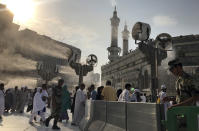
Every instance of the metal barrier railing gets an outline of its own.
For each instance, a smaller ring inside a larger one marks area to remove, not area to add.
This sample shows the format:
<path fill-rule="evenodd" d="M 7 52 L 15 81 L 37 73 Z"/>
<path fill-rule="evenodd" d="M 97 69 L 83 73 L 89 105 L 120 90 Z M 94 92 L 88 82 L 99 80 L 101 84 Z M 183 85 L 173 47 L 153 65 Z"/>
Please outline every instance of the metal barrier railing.
<path fill-rule="evenodd" d="M 90 122 L 86 124 L 85 128 L 79 128 L 83 131 L 108 131 L 112 130 L 131 131 L 146 131 L 150 129 L 152 131 L 163 131 L 165 130 L 161 130 L 161 111 L 160 107 L 163 106 L 155 103 L 147 103 L 117 102 L 97 101 L 92 101 L 91 105 L 93 108 L 91 115 L 92 114 L 91 119 L 90 117 Z M 85 121 L 84 118 L 83 121 Z"/>
<path fill-rule="evenodd" d="M 197 131 L 199 130 L 198 123 L 199 107 L 193 106 L 185 106 L 183 107 L 174 107 L 171 109 L 167 111 L 167 121 L 163 120 L 162 123 L 168 130 L 169 131 L 182 131 L 178 128 L 180 128 L 180 126 L 187 131 Z"/>

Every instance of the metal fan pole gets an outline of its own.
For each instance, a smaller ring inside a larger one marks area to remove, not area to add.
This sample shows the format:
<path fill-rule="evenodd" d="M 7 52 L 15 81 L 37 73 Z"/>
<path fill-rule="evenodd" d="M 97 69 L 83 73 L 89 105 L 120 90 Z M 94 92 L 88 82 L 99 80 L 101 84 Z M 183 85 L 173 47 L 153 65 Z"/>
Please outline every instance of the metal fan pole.
<path fill-rule="evenodd" d="M 91 54 L 92 55 L 89 55 L 86 61 L 88 63 L 85 65 L 80 64 L 82 63 L 77 63 L 72 61 L 70 64 L 70 66 L 74 69 L 76 73 L 79 77 L 79 87 L 83 82 L 83 77 L 87 75 L 88 72 L 93 71 L 93 67 L 97 64 L 97 57 L 95 55 Z M 94 61 L 92 57 L 96 58 L 95 59 Z"/>

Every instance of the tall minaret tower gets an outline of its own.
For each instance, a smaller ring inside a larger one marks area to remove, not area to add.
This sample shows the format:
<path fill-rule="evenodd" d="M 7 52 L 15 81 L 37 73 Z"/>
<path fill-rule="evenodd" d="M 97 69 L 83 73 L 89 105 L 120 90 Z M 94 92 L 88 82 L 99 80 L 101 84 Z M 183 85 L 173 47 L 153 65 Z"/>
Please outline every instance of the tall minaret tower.
<path fill-rule="evenodd" d="M 111 62 L 115 61 L 119 56 L 119 54 L 121 50 L 118 46 L 118 28 L 120 20 L 117 15 L 116 6 L 115 9 L 113 13 L 113 17 L 109 20 L 111 20 L 112 31 L 111 32 L 111 45 L 112 46 L 108 47 L 107 51 L 108 49 L 109 54 L 108 58 L 110 61 Z"/>
<path fill-rule="evenodd" d="M 123 39 L 123 56 L 128 54 L 129 45 L 128 44 L 129 33 L 130 33 L 127 28 L 126 22 L 125 24 L 124 29 L 122 33 Z"/>

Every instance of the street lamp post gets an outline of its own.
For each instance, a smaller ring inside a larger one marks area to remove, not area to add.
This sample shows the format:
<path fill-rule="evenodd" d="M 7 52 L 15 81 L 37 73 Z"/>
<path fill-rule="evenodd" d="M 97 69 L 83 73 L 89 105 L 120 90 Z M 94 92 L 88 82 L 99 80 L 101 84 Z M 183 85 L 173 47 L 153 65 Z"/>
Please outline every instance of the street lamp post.
<path fill-rule="evenodd" d="M 152 88 L 152 101 L 155 102 L 156 100 L 157 94 L 156 89 L 158 89 L 158 55 L 157 57 L 158 53 L 158 47 L 157 42 L 155 42 L 155 46 L 154 59 L 154 72 L 155 70 L 154 77 L 154 88 Z"/>
<path fill-rule="evenodd" d="M 152 101 L 154 102 L 156 101 L 157 93 L 156 89 L 158 89 L 158 56 L 159 50 L 164 51 L 171 51 L 169 50 L 164 49 L 169 46 L 167 45 L 170 43 L 172 43 L 172 38 L 169 34 L 165 33 L 163 33 L 159 34 L 156 38 L 155 43 L 154 58 L 154 81 L 153 79 L 154 84 L 154 88 L 152 88 Z"/>
<path fill-rule="evenodd" d="M 155 41 L 153 40 L 149 40 L 151 30 L 150 25 L 145 23 L 139 22 L 137 22 L 134 26 L 132 30 L 132 36 L 135 41 L 140 40 L 138 41 L 142 41 L 139 43 L 139 49 L 145 54 L 147 59 L 151 65 L 151 78 L 152 76 L 151 83 L 152 81 L 151 90 L 152 102 L 155 102 L 157 96 L 156 89 L 158 89 L 158 65 L 160 65 L 162 60 L 166 58 L 167 57 L 167 53 L 165 49 L 168 45 L 166 45 L 170 42 L 171 44 L 171 37 L 169 34 L 165 33 L 163 33 L 157 36 Z"/>

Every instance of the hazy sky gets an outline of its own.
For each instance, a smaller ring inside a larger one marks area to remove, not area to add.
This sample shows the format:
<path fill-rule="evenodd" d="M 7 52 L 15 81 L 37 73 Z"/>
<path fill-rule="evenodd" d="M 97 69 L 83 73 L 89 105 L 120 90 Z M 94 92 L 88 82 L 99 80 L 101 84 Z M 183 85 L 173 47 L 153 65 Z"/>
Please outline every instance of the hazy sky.
<path fill-rule="evenodd" d="M 108 56 L 107 47 L 110 46 L 111 36 L 111 32 L 110 19 L 112 17 L 115 3 L 117 4 L 118 15 L 120 19 L 119 36 L 119 46 L 122 47 L 121 33 L 123 29 L 125 21 L 127 22 L 128 28 L 131 32 L 133 25 L 138 21 L 140 21 L 151 24 L 152 33 L 151 36 L 153 39 L 157 35 L 164 32 L 170 33 L 172 36 L 194 34 L 199 34 L 199 0 L 119 0 L 116 2 L 113 0 L 33 0 L 37 2 L 35 15 L 32 21 L 23 26 L 30 28 L 42 34 L 48 35 L 56 39 L 67 43 L 76 46 L 82 50 L 82 61 L 85 61 L 86 56 L 90 54 L 96 54 L 99 60 L 98 66 L 95 69 L 95 71 L 100 73 L 101 64 L 102 65 L 108 62 Z M 135 44 L 131 36 L 130 39 L 130 49 L 135 48 Z"/>

